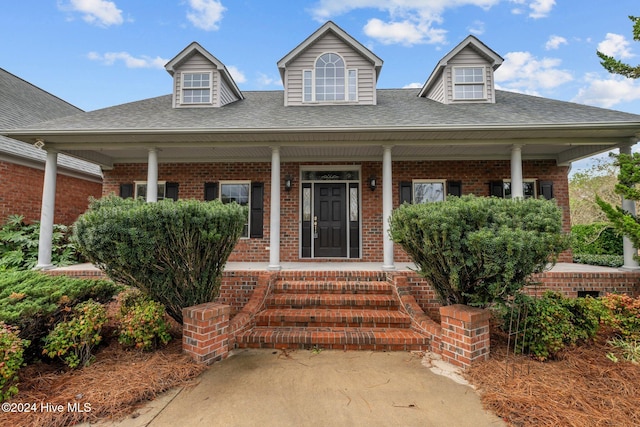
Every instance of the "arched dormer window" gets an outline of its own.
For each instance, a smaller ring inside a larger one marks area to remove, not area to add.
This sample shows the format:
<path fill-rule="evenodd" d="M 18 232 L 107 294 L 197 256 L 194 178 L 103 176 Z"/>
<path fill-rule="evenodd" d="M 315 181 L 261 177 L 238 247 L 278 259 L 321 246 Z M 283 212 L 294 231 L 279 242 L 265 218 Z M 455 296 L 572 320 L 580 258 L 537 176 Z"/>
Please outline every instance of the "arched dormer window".
<path fill-rule="evenodd" d="M 325 53 L 316 60 L 314 70 L 303 70 L 303 98 L 305 102 L 324 102 L 347 101 L 357 101 L 357 69 L 345 69 L 345 63 L 341 56 L 335 53 Z"/>

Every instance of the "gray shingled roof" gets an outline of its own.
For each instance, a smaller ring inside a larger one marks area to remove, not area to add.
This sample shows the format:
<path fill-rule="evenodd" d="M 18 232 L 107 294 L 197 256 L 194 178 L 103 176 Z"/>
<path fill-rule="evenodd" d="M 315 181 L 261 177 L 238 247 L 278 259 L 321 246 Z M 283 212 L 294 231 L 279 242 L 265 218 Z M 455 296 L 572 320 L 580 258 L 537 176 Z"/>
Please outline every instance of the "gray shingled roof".
<path fill-rule="evenodd" d="M 27 126 L 25 130 L 57 131 L 126 130 L 149 130 L 178 129 L 193 130 L 213 129 L 218 130 L 271 130 L 275 129 L 294 130 L 338 128 L 342 129 L 385 128 L 447 128 L 501 126 L 577 125 L 603 123 L 627 123 L 640 126 L 640 115 L 633 114 L 505 91 L 496 91 L 496 104 L 443 104 L 417 96 L 418 89 L 380 89 L 378 93 L 378 104 L 367 106 L 330 105 L 310 107 L 284 107 L 283 91 L 244 91 L 246 99 L 218 108 L 172 108 L 172 96 L 168 95 L 61 118 Z"/>
<path fill-rule="evenodd" d="M 0 128 L 8 129 L 28 127 L 36 123 L 84 112 L 82 110 L 51 94 L 0 68 Z M 23 158 L 44 163 L 46 156 L 45 152 L 25 143 L 0 136 L 0 154 Z M 102 174 L 99 166 L 88 162 L 59 154 L 59 166 L 71 170 L 80 172 L 102 178 Z"/>

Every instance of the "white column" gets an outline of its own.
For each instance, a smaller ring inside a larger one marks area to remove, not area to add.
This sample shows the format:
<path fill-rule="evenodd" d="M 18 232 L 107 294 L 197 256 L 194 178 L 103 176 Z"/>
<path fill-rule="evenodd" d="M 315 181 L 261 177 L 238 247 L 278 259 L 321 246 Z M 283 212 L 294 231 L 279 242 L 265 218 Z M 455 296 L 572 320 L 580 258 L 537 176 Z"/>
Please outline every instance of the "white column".
<path fill-rule="evenodd" d="M 621 269 L 628 270 L 636 270 L 640 268 L 634 256 L 637 252 L 637 249 L 633 245 L 632 241 L 625 235 L 623 238 L 623 257 L 624 263 Z M 636 215 L 635 200 L 628 200 L 622 197 L 622 209 L 635 217 Z M 628 145 L 620 147 L 620 154 L 624 154 L 631 155 L 632 151 L 631 145 Z"/>
<path fill-rule="evenodd" d="M 269 249 L 270 253 L 268 270 L 277 271 L 281 269 L 280 260 L 280 154 L 279 147 L 272 147 L 271 174 L 271 194 L 270 217 L 270 244 Z"/>
<path fill-rule="evenodd" d="M 158 173 L 158 154 L 156 148 L 151 148 L 153 149 L 149 149 L 148 156 L 148 166 L 147 185 L 147 189 L 146 202 L 157 202 Z"/>
<path fill-rule="evenodd" d="M 395 270 L 394 257 L 394 246 L 389 233 L 390 229 L 390 225 L 389 221 L 392 213 L 392 163 L 391 146 L 384 146 L 383 151 L 382 191 L 383 206 L 382 207 L 383 233 L 383 254 L 384 258 L 382 270 Z"/>
<path fill-rule="evenodd" d="M 55 208 L 56 180 L 57 176 L 57 151 L 51 149 L 47 151 L 45 166 L 40 225 L 38 256 L 38 262 L 35 268 L 42 270 L 54 268 L 52 261 L 52 251 L 53 231 Z"/>
<path fill-rule="evenodd" d="M 513 145 L 511 152 L 511 193 L 512 199 L 520 198 L 521 200 L 524 196 L 523 189 L 522 162 L 521 145 Z"/>

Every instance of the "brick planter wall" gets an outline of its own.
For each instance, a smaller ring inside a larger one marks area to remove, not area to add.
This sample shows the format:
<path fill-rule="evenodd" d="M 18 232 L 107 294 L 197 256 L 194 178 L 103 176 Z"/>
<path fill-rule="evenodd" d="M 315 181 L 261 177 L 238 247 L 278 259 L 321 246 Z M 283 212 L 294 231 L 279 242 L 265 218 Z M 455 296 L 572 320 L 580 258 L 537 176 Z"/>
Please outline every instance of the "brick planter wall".
<path fill-rule="evenodd" d="M 227 357 L 229 353 L 229 335 L 230 307 L 226 305 L 217 303 L 207 303 L 183 309 L 183 352 L 190 356 L 199 363 L 210 364 L 223 359 Z"/>
<path fill-rule="evenodd" d="M 440 308 L 442 333 L 441 338 L 441 354 L 444 361 L 463 368 L 469 367 L 475 362 L 488 359 L 490 347 L 490 332 L 489 323 L 490 315 L 489 311 L 463 305 L 452 305 Z"/>

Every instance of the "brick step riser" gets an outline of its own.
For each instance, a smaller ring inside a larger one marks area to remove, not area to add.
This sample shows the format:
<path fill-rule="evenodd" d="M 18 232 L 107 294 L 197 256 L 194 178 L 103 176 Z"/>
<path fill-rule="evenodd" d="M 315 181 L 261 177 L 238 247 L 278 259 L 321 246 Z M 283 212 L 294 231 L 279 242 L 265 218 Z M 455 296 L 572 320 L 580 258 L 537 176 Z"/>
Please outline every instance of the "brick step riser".
<path fill-rule="evenodd" d="M 391 295 L 393 290 L 387 282 L 368 282 L 358 284 L 336 283 L 326 284 L 328 283 L 301 282 L 299 283 L 277 283 L 273 289 L 274 294 L 355 294 L 368 294 Z"/>
<path fill-rule="evenodd" d="M 280 321 L 256 320 L 256 326 L 261 327 L 270 327 L 274 328 L 281 327 L 306 327 L 310 328 L 327 327 L 332 328 L 336 327 L 361 328 L 382 328 L 405 329 L 410 328 L 412 322 L 361 322 L 355 321 L 351 322 L 339 321 Z"/>
<path fill-rule="evenodd" d="M 336 296 L 316 295 L 300 296 L 283 294 L 285 295 L 278 295 L 267 298 L 266 302 L 266 306 L 270 308 L 312 308 L 316 309 L 321 308 L 325 308 L 329 309 L 336 308 L 345 308 L 398 309 L 398 304 L 396 300 L 392 298 L 375 298 L 371 296 L 362 296 L 362 298 L 358 298 L 346 296 L 334 297 Z"/>
<path fill-rule="evenodd" d="M 293 343 L 238 343 L 238 348 L 283 349 L 290 349 L 310 350 L 316 348 L 331 350 L 356 351 L 424 351 L 428 350 L 428 344 L 421 345 L 419 344 L 315 344 Z"/>

